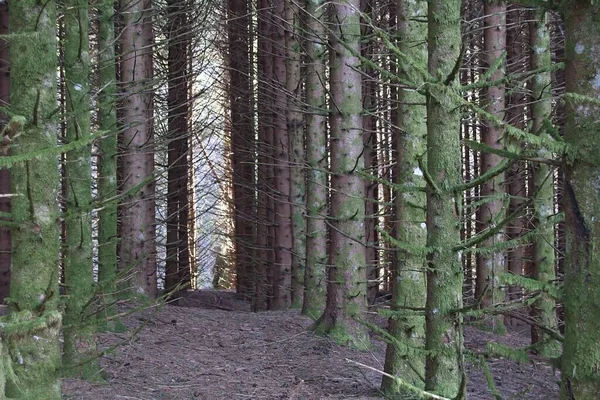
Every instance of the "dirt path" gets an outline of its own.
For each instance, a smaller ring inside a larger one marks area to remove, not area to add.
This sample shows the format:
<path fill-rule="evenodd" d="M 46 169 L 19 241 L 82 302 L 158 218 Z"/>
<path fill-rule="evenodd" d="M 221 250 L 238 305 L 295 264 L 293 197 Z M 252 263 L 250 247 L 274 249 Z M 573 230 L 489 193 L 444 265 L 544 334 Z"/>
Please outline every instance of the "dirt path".
<path fill-rule="evenodd" d="M 348 359 L 380 369 L 384 360 L 385 346 L 375 341 L 371 352 L 358 352 L 339 347 L 328 339 L 316 337 L 305 331 L 312 321 L 294 311 L 255 313 L 227 310 L 248 308 L 244 303 L 235 300 L 233 294 L 205 294 L 184 300 L 185 307 L 167 306 L 154 315 L 146 311 L 127 318 L 125 322 L 130 326 L 147 323 L 141 333 L 114 352 L 102 358 L 101 364 L 106 374 L 106 383 L 90 383 L 70 379 L 63 382 L 64 399 L 99 400 L 138 399 L 142 400 L 185 399 L 304 399 L 377 399 L 380 374 L 351 364 Z M 503 360 L 493 360 L 489 363 L 499 391 L 508 399 L 557 399 L 556 375 L 549 367 L 542 365 L 518 364 Z M 469 366 L 469 399 L 492 399 L 482 374 L 477 368 Z M 469 329 L 467 333 L 467 345 L 482 345 L 494 335 Z M 101 349 L 128 338 L 128 334 L 100 334 L 99 342 Z"/>

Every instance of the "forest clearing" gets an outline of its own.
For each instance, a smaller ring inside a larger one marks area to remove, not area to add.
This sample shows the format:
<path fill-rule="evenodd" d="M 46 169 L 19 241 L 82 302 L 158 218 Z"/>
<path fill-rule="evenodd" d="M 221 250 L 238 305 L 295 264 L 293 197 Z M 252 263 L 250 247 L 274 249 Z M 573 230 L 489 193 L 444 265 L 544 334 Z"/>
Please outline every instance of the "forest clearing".
<path fill-rule="evenodd" d="M 182 306 L 166 306 L 155 314 L 148 310 L 127 319 L 128 326 L 147 325 L 135 338 L 128 340 L 128 334 L 101 333 L 98 344 L 101 349 L 122 341 L 126 342 L 114 351 L 101 359 L 106 381 L 101 383 L 67 380 L 63 381 L 64 400 L 116 400 L 123 399 L 156 400 L 194 399 L 207 400 L 239 400 L 244 399 L 293 400 L 343 399 L 374 400 L 383 398 L 379 390 L 381 375 L 356 363 L 382 371 L 386 345 L 381 341 L 373 340 L 373 349 L 361 352 L 340 346 L 331 340 L 313 335 L 307 329 L 313 321 L 294 310 L 269 312 L 265 314 L 251 313 L 248 303 L 236 299 L 234 293 L 206 291 L 185 296 Z M 503 359 L 489 359 L 488 363 L 499 393 L 506 399 L 548 400 L 558 397 L 560 376 L 550 365 L 536 362 L 520 364 Z M 467 348 L 473 351 L 483 350 L 487 342 L 495 340 L 514 346 L 524 346 L 528 339 L 522 332 L 500 336 L 468 326 L 465 335 Z M 467 391 L 470 399 L 481 400 L 494 398 L 480 368 L 469 361 Z M 369 318 L 383 323 L 384 319 L 371 314 Z"/>

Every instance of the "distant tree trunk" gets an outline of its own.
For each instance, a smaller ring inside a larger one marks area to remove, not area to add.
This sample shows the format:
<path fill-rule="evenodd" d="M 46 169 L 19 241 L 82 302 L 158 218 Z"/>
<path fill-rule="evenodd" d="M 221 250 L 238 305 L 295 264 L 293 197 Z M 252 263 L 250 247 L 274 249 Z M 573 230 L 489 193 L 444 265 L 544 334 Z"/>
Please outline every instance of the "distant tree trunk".
<path fill-rule="evenodd" d="M 511 6 L 507 12 L 507 71 L 509 75 L 524 73 L 526 69 L 527 48 L 528 44 L 526 27 L 523 21 L 525 17 L 523 7 Z M 511 215 L 523 205 L 527 196 L 526 177 L 527 163 L 523 161 L 516 161 L 506 173 L 506 191 L 510 197 L 507 215 Z M 507 97 L 506 121 L 513 126 L 522 129 L 526 129 L 526 121 L 527 113 L 525 107 L 529 99 L 522 85 L 518 83 L 508 88 L 510 93 Z M 526 245 L 518 244 L 507 250 L 507 271 L 516 275 L 523 275 L 526 255 Z M 525 212 L 507 224 L 505 231 L 508 240 L 514 240 L 522 236 L 525 232 L 528 216 Z M 514 300 L 522 296 L 522 288 L 516 285 L 508 287 L 507 300 Z M 522 145 L 516 141 L 509 138 L 505 146 L 510 150 L 519 151 Z M 514 318 L 506 317 L 504 323 L 518 329 L 524 323 Z"/>
<path fill-rule="evenodd" d="M 292 297 L 291 293 L 292 285 L 292 245 L 293 247 L 290 195 L 289 138 L 286 115 L 287 107 L 286 85 L 285 12 L 285 0 L 275 0 L 273 11 L 272 50 L 273 58 L 273 98 L 274 102 L 273 111 L 274 140 L 273 144 L 274 172 L 273 170 L 275 196 L 274 200 L 275 234 L 274 240 L 275 262 L 273 270 L 273 297 L 271 309 L 283 309 L 291 306 Z"/>
<path fill-rule="evenodd" d="M 9 226 L 0 225 L 0 302 L 9 297 L 10 289 L 10 276 L 12 244 L 10 230 Z M 0 106 L 5 107 L 9 107 L 10 97 L 10 69 L 9 42 L 5 39 L 0 39 Z M 0 35 L 5 35 L 9 34 L 9 15 L 8 6 L 5 1 L 0 7 Z M 11 185 L 10 178 L 10 173 L 8 169 L 4 168 L 0 170 L 0 194 L 9 194 Z M 0 212 L 5 213 L 10 213 L 11 209 L 10 204 L 10 197 L 0 197 Z M 4 126 L 8 121 L 8 116 L 0 112 L 1 125 Z"/>
<path fill-rule="evenodd" d="M 600 329 L 600 308 L 597 303 L 600 298 L 600 235 L 598 221 L 600 213 L 600 198 L 597 193 L 600 180 L 600 147 L 595 145 L 600 137 L 600 126 L 598 122 L 599 107 L 596 103 L 570 98 L 567 102 L 566 113 L 565 140 L 570 147 L 573 158 L 566 162 L 563 200 L 566 220 L 566 252 L 564 293 L 565 319 L 565 338 L 561 369 L 562 375 L 561 399 L 576 400 L 600 398 L 600 380 L 597 375 L 600 362 L 600 352 L 598 348 L 598 333 Z M 596 100 L 600 97 L 600 58 L 597 53 L 600 43 L 600 25 L 598 21 L 600 5 L 587 0 L 567 1 L 564 8 L 566 51 L 566 92 L 586 96 Z"/>
<path fill-rule="evenodd" d="M 272 269 L 269 261 L 272 251 L 269 247 L 269 239 L 270 221 L 269 208 L 272 189 L 270 182 L 271 165 L 272 161 L 270 143 L 273 131 L 272 120 L 272 101 L 271 92 L 272 70 L 272 58 L 270 54 L 272 50 L 270 33 L 271 27 L 271 12 L 269 8 L 269 0 L 258 0 L 258 50 L 257 54 L 258 64 L 257 74 L 258 86 L 258 125 L 257 160 L 258 164 L 257 173 L 257 185 L 258 189 L 257 204 L 257 246 L 255 268 L 253 275 L 254 285 L 253 308 L 256 312 L 268 309 L 269 302 L 268 297 L 271 291 L 269 287 L 270 282 L 269 273 Z"/>
<path fill-rule="evenodd" d="M 58 191 L 60 186 L 58 158 L 50 155 L 15 164 L 12 168 L 11 193 L 18 194 L 12 198 L 12 241 L 11 316 L 11 323 L 23 323 L 15 334 L 3 333 L 3 340 L 8 340 L 13 369 L 20 384 L 7 387 L 5 396 L 25 399 L 61 400 L 58 370 L 60 363 L 59 337 L 61 318 L 57 310 L 59 293 L 58 283 L 59 223 Z M 11 110 L 15 116 L 12 121 L 16 133 L 13 154 L 29 154 L 57 146 L 57 121 L 47 119 L 56 109 L 57 48 L 56 43 L 56 7 L 54 1 L 24 0 L 10 3 L 11 46 L 10 50 L 11 70 Z"/>
<path fill-rule="evenodd" d="M 310 1 L 306 0 L 307 19 L 306 26 L 307 35 L 306 46 L 307 59 L 306 72 L 306 101 L 307 105 L 306 120 L 306 155 L 308 168 L 307 179 L 307 209 L 305 285 L 305 293 L 302 313 L 315 319 L 322 313 L 325 303 L 327 256 L 327 227 L 326 220 L 328 208 L 327 197 L 327 102 L 325 88 L 326 78 L 325 74 L 327 51 L 327 36 L 324 21 L 325 9 L 324 0 Z"/>
<path fill-rule="evenodd" d="M 376 298 L 379 287 L 377 281 L 379 277 L 377 248 L 378 238 L 376 227 L 378 222 L 377 213 L 379 200 L 378 195 L 378 184 L 373 180 L 365 180 L 365 234 L 367 273 L 367 294 L 368 304 L 373 304 Z M 363 106 L 364 112 L 362 126 L 363 130 L 364 162 L 366 172 L 373 175 L 378 175 L 377 156 L 377 136 L 375 112 L 376 102 L 376 90 L 377 86 L 374 68 L 366 65 L 363 77 Z M 361 53 L 363 57 L 372 60 L 375 49 L 373 41 L 369 40 L 362 45 Z M 372 18 L 373 0 L 361 0 L 361 9 L 364 14 Z M 364 38 L 373 34 L 371 26 L 365 23 L 361 33 Z"/>
<path fill-rule="evenodd" d="M 63 361 L 68 373 L 88 378 L 94 377 L 99 371 L 99 366 L 95 357 L 96 351 L 95 335 L 96 325 L 93 316 L 94 311 L 89 306 L 94 293 L 94 283 L 92 259 L 91 204 L 91 144 L 76 150 L 72 150 L 66 153 L 65 164 L 65 177 L 66 207 L 64 216 L 66 233 L 65 240 L 65 281 L 67 298 L 64 319 L 65 326 L 64 335 Z M 63 17 L 65 21 L 64 46 L 65 87 L 66 91 L 65 115 L 66 123 L 66 140 L 69 144 L 90 136 L 90 87 L 89 22 L 87 0 L 64 0 L 63 5 Z"/>
<path fill-rule="evenodd" d="M 149 0 L 121 0 L 123 27 L 121 35 L 121 74 L 122 90 L 124 94 L 122 113 L 123 128 L 122 133 L 123 155 L 122 184 L 121 191 L 127 195 L 121 206 L 120 255 L 121 269 L 129 272 L 133 279 L 128 289 L 138 294 L 155 297 L 157 291 L 155 241 L 155 191 L 153 171 L 154 167 L 153 159 L 154 149 L 153 139 L 152 100 L 151 80 L 152 76 L 152 49 L 149 38 L 148 26 L 151 19 L 151 4 Z"/>
<path fill-rule="evenodd" d="M 460 173 L 461 155 L 459 138 L 460 124 L 460 109 L 446 92 L 455 90 L 458 83 L 457 76 L 451 75 L 460 55 L 461 40 L 460 21 L 461 0 L 431 0 L 428 9 L 428 71 L 442 87 L 427 96 L 427 171 L 432 180 L 427 186 L 427 248 L 431 250 L 428 256 L 426 316 L 426 389 L 442 396 L 453 398 L 459 393 L 461 382 L 464 378 L 463 355 L 462 315 L 453 311 L 462 307 L 462 267 L 457 252 L 452 249 L 460 240 L 458 205 L 459 199 L 453 189 L 461 180 Z"/>
<path fill-rule="evenodd" d="M 117 117 L 116 113 L 117 103 L 116 97 L 117 91 L 116 77 L 114 9 L 115 5 L 115 0 L 103 0 L 97 4 L 98 20 L 98 87 L 102 89 L 98 95 L 98 121 L 99 129 L 109 133 L 98 143 L 98 198 L 105 203 L 98 212 L 98 281 L 101 287 L 102 304 L 99 314 L 99 330 L 122 331 L 125 327 L 115 316 L 117 310 L 115 305 L 117 288 L 116 282 L 117 272 L 117 203 L 113 199 L 117 194 Z"/>
<path fill-rule="evenodd" d="M 330 83 L 331 93 L 330 122 L 331 131 L 331 237 L 326 307 L 323 314 L 313 327 L 317 334 L 329 333 L 336 341 L 359 348 L 366 348 L 370 346 L 368 334 L 365 327 L 357 321 L 366 308 L 366 273 L 364 215 L 364 182 L 358 174 L 364 166 L 362 132 L 362 102 L 361 73 L 355 69 L 360 64 L 356 55 L 360 53 L 360 19 L 359 14 L 360 0 L 350 0 L 332 4 L 331 21 Z"/>
<path fill-rule="evenodd" d="M 533 224 L 537 232 L 533 244 L 533 270 L 535 278 L 541 282 L 549 284 L 556 280 L 554 242 L 554 223 L 547 223 L 554 214 L 554 171 L 547 164 L 537 163 L 532 166 L 533 191 L 538 192 L 533 204 Z M 544 130 L 544 119 L 549 118 L 552 111 L 552 88 L 550 72 L 537 72 L 531 83 L 533 101 L 531 105 L 532 130 L 534 134 L 542 135 L 551 138 Z M 532 71 L 551 65 L 550 37 L 547 25 L 549 15 L 542 11 L 533 12 L 530 24 L 530 45 L 531 49 L 530 62 Z M 555 301 L 546 294 L 542 294 L 540 299 L 533 305 L 532 310 L 534 318 L 545 327 L 557 330 L 556 305 Z M 537 350 L 541 354 L 548 356 L 557 356 L 560 350 L 559 343 L 552 339 L 538 327 L 532 325 L 532 344 L 538 346 Z M 544 148 L 539 151 L 538 157 L 550 157 Z"/>
<path fill-rule="evenodd" d="M 235 217 L 236 284 L 236 288 L 239 293 L 250 295 L 252 290 L 251 277 L 253 258 L 252 254 L 254 233 L 253 221 L 254 199 L 253 187 L 254 183 L 254 134 L 252 124 L 251 100 L 252 96 L 250 70 L 250 2 L 242 0 L 228 0 L 229 67 L 230 79 L 229 86 L 230 116 L 230 123 L 232 143 L 233 181 Z"/>
<path fill-rule="evenodd" d="M 188 89 L 188 64 L 189 28 L 187 14 L 190 10 L 186 8 L 187 0 L 169 0 L 167 4 L 168 14 L 168 30 L 165 34 L 169 37 L 168 44 L 168 94 L 167 98 L 169 142 L 168 147 L 168 166 L 167 220 L 166 224 L 167 230 L 165 284 L 165 290 L 169 292 L 175 289 L 182 281 L 184 269 L 188 269 L 187 280 L 189 284 L 189 270 L 187 234 L 188 190 L 187 184 L 188 180 L 188 142 L 189 138 L 188 125 L 189 108 Z"/>
<path fill-rule="evenodd" d="M 424 347 L 425 335 L 425 319 L 403 308 L 424 308 L 426 295 L 425 260 L 422 252 L 409 250 L 409 248 L 425 248 L 427 232 L 425 224 L 425 211 L 426 203 L 425 194 L 417 189 L 426 185 L 417 160 L 425 151 L 425 140 L 427 132 L 425 98 L 411 89 L 400 88 L 398 92 L 398 125 L 399 131 L 396 146 L 397 161 L 396 170 L 396 184 L 414 188 L 414 191 L 398 192 L 395 196 L 395 238 L 403 247 L 397 248 L 396 264 L 391 268 L 393 287 L 391 309 L 397 311 L 400 315 L 390 318 L 388 332 L 399 341 L 387 345 L 384 371 L 393 376 L 399 376 L 402 380 L 418 387 L 424 387 L 425 365 L 424 353 L 414 350 Z M 420 21 L 427 15 L 427 2 L 423 0 L 416 2 L 399 0 L 397 4 L 399 41 L 397 48 L 418 65 L 425 65 L 427 61 L 427 24 Z M 422 84 L 423 79 L 409 66 L 399 60 L 397 73 L 403 80 L 411 82 L 418 86 Z M 382 380 L 382 391 L 390 396 L 403 394 L 396 380 L 384 376 Z"/>
<path fill-rule="evenodd" d="M 481 307 L 486 308 L 504 301 L 504 296 L 499 281 L 499 275 L 504 272 L 505 258 L 503 250 L 490 249 L 504 241 L 504 232 L 501 231 L 481 243 L 479 247 L 488 250 L 477 253 L 477 270 L 476 299 L 482 296 Z M 506 48 L 506 3 L 502 0 L 484 1 L 485 28 L 484 35 L 484 60 L 488 69 L 493 67 L 503 55 Z M 486 201 L 478 210 L 481 223 L 484 230 L 490 229 L 504 217 L 503 210 L 503 200 L 501 196 L 504 191 L 504 174 L 501 173 L 483 183 L 480 192 L 481 199 Z M 486 111 L 500 120 L 504 120 L 505 104 L 505 93 L 504 84 L 488 87 L 485 93 Z M 482 141 L 485 145 L 497 149 L 503 149 L 502 137 L 503 133 L 502 128 L 493 122 L 487 121 L 482 136 Z M 498 167 L 502 160 L 501 156 L 487 152 L 481 152 L 481 175 Z M 494 331 L 501 333 L 505 331 L 502 316 L 488 316 L 486 321 Z M 505 74 L 505 61 L 491 73 L 489 80 L 493 81 L 502 79 Z"/>
<path fill-rule="evenodd" d="M 306 202 L 304 128 L 302 90 L 301 67 L 301 44 L 299 39 L 300 25 L 300 8 L 297 0 L 286 0 L 286 90 L 288 94 L 287 109 L 287 123 L 289 139 L 290 173 L 290 200 L 292 204 L 292 216 L 291 214 L 293 243 L 292 252 L 292 306 L 296 308 L 302 307 L 304 290 L 304 280 L 306 257 L 306 223 L 305 216 Z"/>

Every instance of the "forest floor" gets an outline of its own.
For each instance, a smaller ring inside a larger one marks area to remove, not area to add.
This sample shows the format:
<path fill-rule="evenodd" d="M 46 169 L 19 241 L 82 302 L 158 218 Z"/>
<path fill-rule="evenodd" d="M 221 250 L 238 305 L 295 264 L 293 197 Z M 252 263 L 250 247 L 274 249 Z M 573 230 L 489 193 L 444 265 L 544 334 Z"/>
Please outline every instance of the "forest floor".
<path fill-rule="evenodd" d="M 179 302 L 181 306 L 168 305 L 156 310 L 147 310 L 130 315 L 123 320 L 130 328 L 145 325 L 134 337 L 128 333 L 103 333 L 99 335 L 99 346 L 102 350 L 121 342 L 119 347 L 100 359 L 106 381 L 99 384 L 72 379 L 63 380 L 64 399 L 93 400 L 159 400 L 282 399 L 299 400 L 328 399 L 379 399 L 380 374 L 357 363 L 382 370 L 385 353 L 385 344 L 374 339 L 372 351 L 361 352 L 341 347 L 327 338 L 317 337 L 306 331 L 312 321 L 294 310 L 252 313 L 248 303 L 236 299 L 235 294 L 223 291 L 191 292 Z M 503 359 L 489 359 L 488 363 L 497 388 L 503 399 L 558 399 L 559 373 L 546 364 L 536 362 L 521 364 Z M 467 326 L 464 339 L 468 349 L 478 352 L 490 341 L 517 346 L 527 344 L 528 338 L 524 333 L 512 332 L 502 337 Z M 469 363 L 467 369 L 469 399 L 493 399 L 480 366 Z"/>

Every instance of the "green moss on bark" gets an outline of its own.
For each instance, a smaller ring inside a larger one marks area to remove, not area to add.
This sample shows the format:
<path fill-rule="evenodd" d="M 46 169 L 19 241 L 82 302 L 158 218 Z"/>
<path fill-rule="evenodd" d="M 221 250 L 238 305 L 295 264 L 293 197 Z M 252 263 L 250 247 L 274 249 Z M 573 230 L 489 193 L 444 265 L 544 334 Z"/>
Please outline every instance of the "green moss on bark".
<path fill-rule="evenodd" d="M 402 346 L 396 343 L 388 343 L 387 347 L 384 371 L 390 375 L 400 377 L 402 381 L 385 376 L 382 380 L 382 391 L 389 395 L 400 395 L 412 393 L 412 386 L 424 389 L 425 363 L 424 353 L 414 349 L 424 348 L 425 336 L 425 317 L 404 312 L 401 307 L 421 308 L 425 306 L 426 291 L 425 280 L 425 258 L 423 253 L 397 249 L 397 264 L 392 270 L 393 287 L 391 309 L 396 310 L 398 314 L 389 320 L 389 332 Z M 422 187 L 426 185 L 417 159 L 425 153 L 426 123 L 426 107 L 421 105 L 425 102 L 424 96 L 408 89 L 399 89 L 398 123 L 400 131 L 397 140 L 397 157 L 398 163 L 396 168 L 397 184 L 407 187 Z M 398 48 L 415 63 L 425 66 L 427 62 L 427 49 L 426 44 L 427 24 L 418 21 L 427 14 L 427 1 L 406 2 L 400 1 L 398 11 L 398 32 L 400 36 Z M 425 209 L 426 203 L 425 194 L 419 191 L 396 193 L 396 240 L 406 245 L 425 248 L 426 243 Z M 412 82 L 417 86 L 422 85 L 423 77 L 406 63 L 398 62 L 398 74 L 403 80 Z M 403 381 L 411 385 L 404 385 Z"/>
<path fill-rule="evenodd" d="M 598 301 L 600 297 L 600 209 L 600 148 L 597 144 L 600 133 L 598 118 L 600 108 L 596 103 L 571 100 L 567 102 L 566 114 L 565 140 L 573 150 L 574 157 L 566 166 L 563 198 L 566 224 L 566 255 L 564 285 L 565 329 L 564 349 L 561 364 L 562 376 L 561 399 L 591 399 L 600 397 L 600 380 L 597 375 L 600 364 L 600 348 L 597 343 L 600 330 L 600 309 Z M 568 1 L 564 10 L 566 49 L 566 92 L 592 97 L 596 102 L 600 99 L 600 56 L 598 52 L 600 45 L 600 5 L 592 3 L 588 0 Z"/>
<path fill-rule="evenodd" d="M 59 185 L 58 157 L 47 156 L 14 165 L 11 171 L 11 192 L 17 194 L 12 200 L 13 231 L 12 271 L 10 294 L 11 320 L 21 322 L 33 321 L 49 313 L 55 316 L 50 325 L 37 331 L 15 336 L 9 339 L 10 353 L 15 374 L 19 381 L 19 391 L 14 387 L 7 388 L 6 396 L 24 399 L 61 399 L 58 377 L 60 358 L 59 344 L 60 316 L 56 313 L 58 298 L 59 211 L 57 202 Z M 56 9 L 54 1 L 24 0 L 10 3 L 10 23 L 12 34 L 10 40 L 11 77 L 11 110 L 13 114 L 27 117 L 23 133 L 17 138 L 11 150 L 15 156 L 57 146 L 57 123 L 47 118 L 56 109 Z"/>
<path fill-rule="evenodd" d="M 427 184 L 427 247 L 431 250 L 428 259 L 426 316 L 426 390 L 451 398 L 458 396 L 463 378 L 463 357 L 462 316 L 452 311 L 462 307 L 462 265 L 457 252 L 451 249 L 460 241 L 458 195 L 451 190 L 461 182 L 461 152 L 459 139 L 460 123 L 460 112 L 453 95 L 457 85 L 457 77 L 450 75 L 460 55 L 461 40 L 460 23 L 461 0 L 436 0 L 429 2 L 428 17 L 428 68 L 437 83 L 429 85 L 427 96 L 427 171 L 432 181 Z"/>

